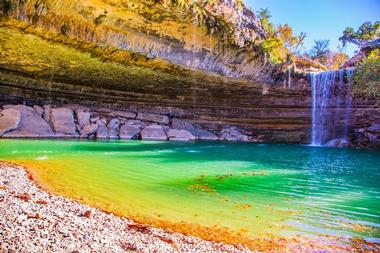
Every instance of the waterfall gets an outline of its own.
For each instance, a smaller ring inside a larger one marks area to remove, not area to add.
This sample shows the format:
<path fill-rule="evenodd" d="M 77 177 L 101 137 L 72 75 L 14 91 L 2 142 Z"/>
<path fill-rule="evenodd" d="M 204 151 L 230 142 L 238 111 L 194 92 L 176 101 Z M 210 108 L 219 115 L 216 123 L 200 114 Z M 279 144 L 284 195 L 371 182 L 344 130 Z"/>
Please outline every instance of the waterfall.
<path fill-rule="evenodd" d="M 311 87 L 312 91 L 312 136 L 311 145 L 320 146 L 326 144 L 329 140 L 340 139 L 347 142 L 348 140 L 349 129 L 351 110 L 351 81 L 353 71 L 349 69 L 343 69 L 335 71 L 329 71 L 310 74 Z"/>

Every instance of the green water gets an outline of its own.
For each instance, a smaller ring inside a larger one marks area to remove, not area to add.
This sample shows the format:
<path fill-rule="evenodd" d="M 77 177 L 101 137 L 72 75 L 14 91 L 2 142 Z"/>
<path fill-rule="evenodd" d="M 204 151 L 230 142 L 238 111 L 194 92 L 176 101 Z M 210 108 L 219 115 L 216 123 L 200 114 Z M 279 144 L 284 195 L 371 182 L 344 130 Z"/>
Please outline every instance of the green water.
<path fill-rule="evenodd" d="M 323 148 L 295 145 L 205 142 L 188 143 L 127 141 L 73 141 L 51 140 L 0 140 L 0 159 L 22 163 L 28 165 L 37 181 L 53 192 L 74 198 L 97 207 L 155 224 L 159 221 L 167 221 L 174 225 L 182 222 L 209 227 L 215 226 L 242 233 L 249 237 L 284 236 L 289 237 L 300 235 L 311 237 L 318 235 L 337 236 L 345 238 L 359 237 L 378 242 L 380 235 L 380 151 Z"/>

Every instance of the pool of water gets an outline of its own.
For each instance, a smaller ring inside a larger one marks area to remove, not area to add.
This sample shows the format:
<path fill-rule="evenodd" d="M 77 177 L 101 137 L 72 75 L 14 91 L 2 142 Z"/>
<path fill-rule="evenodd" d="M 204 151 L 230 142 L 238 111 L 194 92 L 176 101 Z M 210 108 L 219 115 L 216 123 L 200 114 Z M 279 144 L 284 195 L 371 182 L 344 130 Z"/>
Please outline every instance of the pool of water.
<path fill-rule="evenodd" d="M 378 241 L 380 236 L 380 152 L 376 151 L 312 147 L 298 145 L 208 142 L 183 143 L 179 142 L 107 141 L 27 140 L 0 140 L 0 159 L 26 165 L 37 182 L 43 187 L 54 193 L 73 198 L 90 205 L 121 215 L 130 217 L 138 221 L 190 234 L 203 236 L 209 238 L 214 232 L 216 237 L 231 234 L 246 238 L 291 237 L 300 235 L 305 237 L 330 236 L 345 238 L 359 237 L 372 241 Z"/>

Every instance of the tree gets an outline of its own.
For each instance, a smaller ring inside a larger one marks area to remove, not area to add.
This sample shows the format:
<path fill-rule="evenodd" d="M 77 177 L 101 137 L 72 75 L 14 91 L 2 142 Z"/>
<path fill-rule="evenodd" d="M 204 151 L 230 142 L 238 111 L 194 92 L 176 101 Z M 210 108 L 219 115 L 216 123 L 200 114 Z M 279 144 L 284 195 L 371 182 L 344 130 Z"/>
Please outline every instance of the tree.
<path fill-rule="evenodd" d="M 368 56 L 368 57 L 364 59 L 356 66 L 354 80 L 355 78 L 355 84 L 353 87 L 353 91 L 355 95 L 363 95 L 375 97 L 380 97 L 380 50 L 375 48 Z"/>
<path fill-rule="evenodd" d="M 326 56 L 329 52 L 329 45 L 330 41 L 328 40 L 315 40 L 314 43 L 315 43 L 311 50 L 310 54 L 313 59 L 322 58 L 320 57 Z"/>
<path fill-rule="evenodd" d="M 287 24 L 283 25 L 279 25 L 277 29 L 277 36 L 283 40 L 284 42 L 285 47 L 290 50 L 294 55 L 298 52 L 299 48 L 303 43 L 306 37 L 306 33 L 300 33 L 300 35 L 296 36 L 293 33 L 293 29 Z"/>
<path fill-rule="evenodd" d="M 355 33 L 355 31 L 352 27 L 348 27 L 343 31 L 343 35 L 338 39 L 342 42 L 343 46 L 346 46 L 347 43 L 351 43 L 355 44 L 359 46 L 363 46 L 366 43 L 375 39 L 380 38 L 380 21 L 379 21 L 373 23 L 369 22 L 366 22 L 361 25 Z"/>
<path fill-rule="evenodd" d="M 267 32 L 269 36 L 269 37 L 273 37 L 273 36 L 275 33 L 274 29 L 274 25 L 271 21 L 270 23 L 270 18 L 272 17 L 268 8 L 264 8 L 266 9 L 260 9 L 258 12 L 258 17 L 260 20 L 263 26 L 263 27 Z"/>

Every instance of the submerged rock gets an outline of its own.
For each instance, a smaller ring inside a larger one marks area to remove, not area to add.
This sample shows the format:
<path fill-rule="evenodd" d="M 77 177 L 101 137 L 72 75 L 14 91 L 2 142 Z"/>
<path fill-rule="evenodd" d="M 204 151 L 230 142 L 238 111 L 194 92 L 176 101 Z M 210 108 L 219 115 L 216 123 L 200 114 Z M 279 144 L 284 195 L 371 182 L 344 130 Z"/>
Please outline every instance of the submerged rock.
<path fill-rule="evenodd" d="M 0 136 L 1 136 L 7 132 L 15 129 L 18 127 L 21 119 L 21 115 L 20 112 L 14 109 L 5 109 L 0 112 Z"/>
<path fill-rule="evenodd" d="M 169 123 L 169 117 L 164 115 L 156 114 L 144 113 L 140 113 L 137 115 L 137 119 L 140 120 L 145 121 L 158 123 L 168 125 Z"/>
<path fill-rule="evenodd" d="M 347 147 L 351 144 L 350 143 L 347 139 L 337 138 L 338 139 L 334 139 L 329 141 L 325 144 L 325 146 L 330 147 Z"/>
<path fill-rule="evenodd" d="M 159 125 L 151 125 L 146 127 L 142 130 L 141 135 L 142 139 L 149 140 L 167 140 L 167 135 L 166 135 L 164 127 Z"/>
<path fill-rule="evenodd" d="M 69 108 L 61 107 L 63 108 L 55 108 L 51 110 L 51 122 L 54 129 L 56 133 L 61 134 L 74 136 L 76 133 L 76 126 L 74 121 L 74 117 L 73 110 Z"/>
<path fill-rule="evenodd" d="M 119 135 L 121 139 L 138 139 L 140 135 L 140 128 L 137 126 L 129 124 L 125 124 L 121 126 Z"/>
<path fill-rule="evenodd" d="M 196 137 L 190 133 L 190 132 L 186 130 L 170 129 L 167 133 L 169 140 L 180 141 L 191 141 L 196 139 Z"/>
<path fill-rule="evenodd" d="M 8 107 L 9 109 L 13 109 L 17 111 L 21 115 L 20 119 L 21 119 L 19 123 L 17 128 L 11 131 L 4 134 L 3 137 L 54 137 L 54 133 L 48 123 L 44 119 L 40 117 L 39 113 L 35 111 L 32 107 L 30 107 L 23 105 L 17 105 Z"/>

